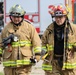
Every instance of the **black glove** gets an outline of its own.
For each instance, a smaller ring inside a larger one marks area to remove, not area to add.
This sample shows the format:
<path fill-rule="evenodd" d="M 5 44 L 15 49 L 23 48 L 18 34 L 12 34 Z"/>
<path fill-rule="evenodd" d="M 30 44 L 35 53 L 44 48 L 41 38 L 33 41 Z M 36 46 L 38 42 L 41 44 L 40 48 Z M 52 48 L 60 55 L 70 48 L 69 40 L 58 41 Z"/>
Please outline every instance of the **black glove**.
<path fill-rule="evenodd" d="M 37 60 L 35 58 L 30 58 L 31 63 L 35 63 L 33 64 L 37 63 Z"/>
<path fill-rule="evenodd" d="M 13 41 L 14 35 L 12 34 L 10 35 L 9 36 L 9 37 L 3 39 L 3 43 L 2 41 L 4 47 L 6 47 L 10 42 L 11 44 L 12 39 Z"/>
<path fill-rule="evenodd" d="M 8 40 L 3 43 L 3 46 L 5 47 L 9 44 L 11 43 L 11 39 Z M 5 40 L 4 38 L 3 40 Z"/>

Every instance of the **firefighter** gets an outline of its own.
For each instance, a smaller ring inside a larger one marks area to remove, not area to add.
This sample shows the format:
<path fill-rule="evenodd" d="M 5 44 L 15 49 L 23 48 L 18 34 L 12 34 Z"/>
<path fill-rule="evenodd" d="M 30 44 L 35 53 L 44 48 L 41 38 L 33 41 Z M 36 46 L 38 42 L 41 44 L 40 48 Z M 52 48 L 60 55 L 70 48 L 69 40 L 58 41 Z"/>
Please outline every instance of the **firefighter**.
<path fill-rule="evenodd" d="M 32 24 L 24 20 L 24 16 L 26 12 L 24 10 L 20 5 L 17 4 L 15 5 L 10 8 L 9 15 L 11 22 L 8 23 L 4 28 L 1 33 L 0 40 L 0 58 L 2 55 L 3 61 L 4 71 L 4 75 L 29 75 L 31 71 L 32 66 L 36 64 L 40 59 L 41 51 L 41 41 L 37 32 L 33 25 L 30 25 Z"/>
<path fill-rule="evenodd" d="M 59 5 L 52 5 L 50 9 L 51 9 L 50 12 L 50 13 L 52 17 L 53 21 L 46 29 L 43 35 L 42 36 L 41 41 L 42 39 L 42 52 L 41 52 L 43 56 L 42 59 L 44 60 L 42 65 L 42 69 L 45 71 L 45 75 L 76 75 L 76 26 L 73 24 L 69 22 L 68 17 L 68 13 L 69 13 L 67 9 L 61 4 L 57 4 Z"/>

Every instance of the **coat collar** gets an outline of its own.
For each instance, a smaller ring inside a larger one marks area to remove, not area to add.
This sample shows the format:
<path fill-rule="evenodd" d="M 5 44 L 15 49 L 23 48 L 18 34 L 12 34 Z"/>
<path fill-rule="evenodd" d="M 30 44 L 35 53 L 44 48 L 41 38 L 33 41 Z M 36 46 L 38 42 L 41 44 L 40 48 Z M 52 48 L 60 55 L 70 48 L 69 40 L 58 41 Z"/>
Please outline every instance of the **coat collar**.
<path fill-rule="evenodd" d="M 53 33 L 54 31 L 54 24 L 53 23 L 49 25 L 46 30 L 50 31 L 49 32 L 49 33 Z"/>

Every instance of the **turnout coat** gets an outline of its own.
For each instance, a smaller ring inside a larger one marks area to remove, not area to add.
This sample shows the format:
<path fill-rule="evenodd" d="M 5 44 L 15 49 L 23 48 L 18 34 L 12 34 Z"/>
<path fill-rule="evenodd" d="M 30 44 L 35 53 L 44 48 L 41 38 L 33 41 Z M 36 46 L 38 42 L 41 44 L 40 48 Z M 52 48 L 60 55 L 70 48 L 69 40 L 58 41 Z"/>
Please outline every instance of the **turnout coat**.
<path fill-rule="evenodd" d="M 64 46 L 63 60 L 63 64 L 62 69 L 75 69 L 76 67 L 76 26 L 72 24 L 72 26 L 71 24 L 69 28 L 68 25 L 65 26 L 64 31 Z M 41 41 L 42 39 L 42 49 L 47 51 L 47 55 L 44 61 L 42 66 L 43 70 L 50 71 L 53 69 L 52 64 L 53 62 L 54 64 L 53 60 L 54 52 L 54 24 L 53 23 L 49 25 L 45 31 L 43 35 Z M 66 37 L 66 32 L 67 30 L 68 31 L 67 37 L 68 36 L 67 38 Z M 65 43 L 66 45 L 66 40 L 67 39 L 67 46 L 66 48 L 65 45 L 66 47 Z M 67 29 L 67 26 L 68 28 L 68 30 Z"/>
<path fill-rule="evenodd" d="M 14 41 L 10 43 L 12 44 L 5 47 L 6 48 L 0 47 L 0 57 L 2 54 L 3 58 L 3 64 L 5 67 L 9 67 L 10 66 L 15 67 L 25 65 L 30 65 L 31 63 L 30 62 L 30 58 L 31 58 L 35 57 L 37 60 L 38 62 L 40 60 L 41 46 L 41 41 L 38 34 L 37 33 L 34 27 L 29 23 L 25 21 L 23 21 L 20 26 L 16 26 L 12 24 L 14 23 L 10 22 L 9 21 L 8 25 L 6 25 L 2 31 L 0 38 L 0 42 L 2 42 L 3 39 L 7 37 L 11 34 L 15 34 L 13 35 L 17 37 L 16 39 L 18 39 L 18 41 Z"/>

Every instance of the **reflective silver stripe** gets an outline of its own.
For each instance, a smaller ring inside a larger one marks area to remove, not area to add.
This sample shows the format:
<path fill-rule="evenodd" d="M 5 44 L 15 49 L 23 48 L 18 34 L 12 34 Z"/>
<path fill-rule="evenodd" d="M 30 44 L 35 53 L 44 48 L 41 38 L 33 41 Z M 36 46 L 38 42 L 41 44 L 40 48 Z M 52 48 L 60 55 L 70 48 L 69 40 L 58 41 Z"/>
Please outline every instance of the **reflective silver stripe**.
<path fill-rule="evenodd" d="M 42 46 L 42 50 L 46 51 L 47 53 L 47 49 L 46 46 Z"/>
<path fill-rule="evenodd" d="M 66 69 L 64 68 L 68 69 L 72 69 L 76 68 L 76 63 L 64 63 L 63 65 L 63 69 Z"/>
<path fill-rule="evenodd" d="M 35 53 L 40 53 L 41 51 L 41 47 L 35 47 L 34 50 Z"/>
<path fill-rule="evenodd" d="M 43 64 L 42 67 L 43 70 L 46 70 L 49 71 L 47 70 L 51 71 L 52 70 L 52 66 L 50 65 Z"/>
<path fill-rule="evenodd" d="M 3 66 L 12 66 L 12 67 L 20 65 L 30 65 L 31 64 L 29 59 L 25 60 L 22 60 L 10 61 L 3 62 Z"/>
<path fill-rule="evenodd" d="M 12 42 L 12 47 L 23 46 L 32 46 L 31 42 L 29 41 L 19 41 L 17 42 Z"/>

